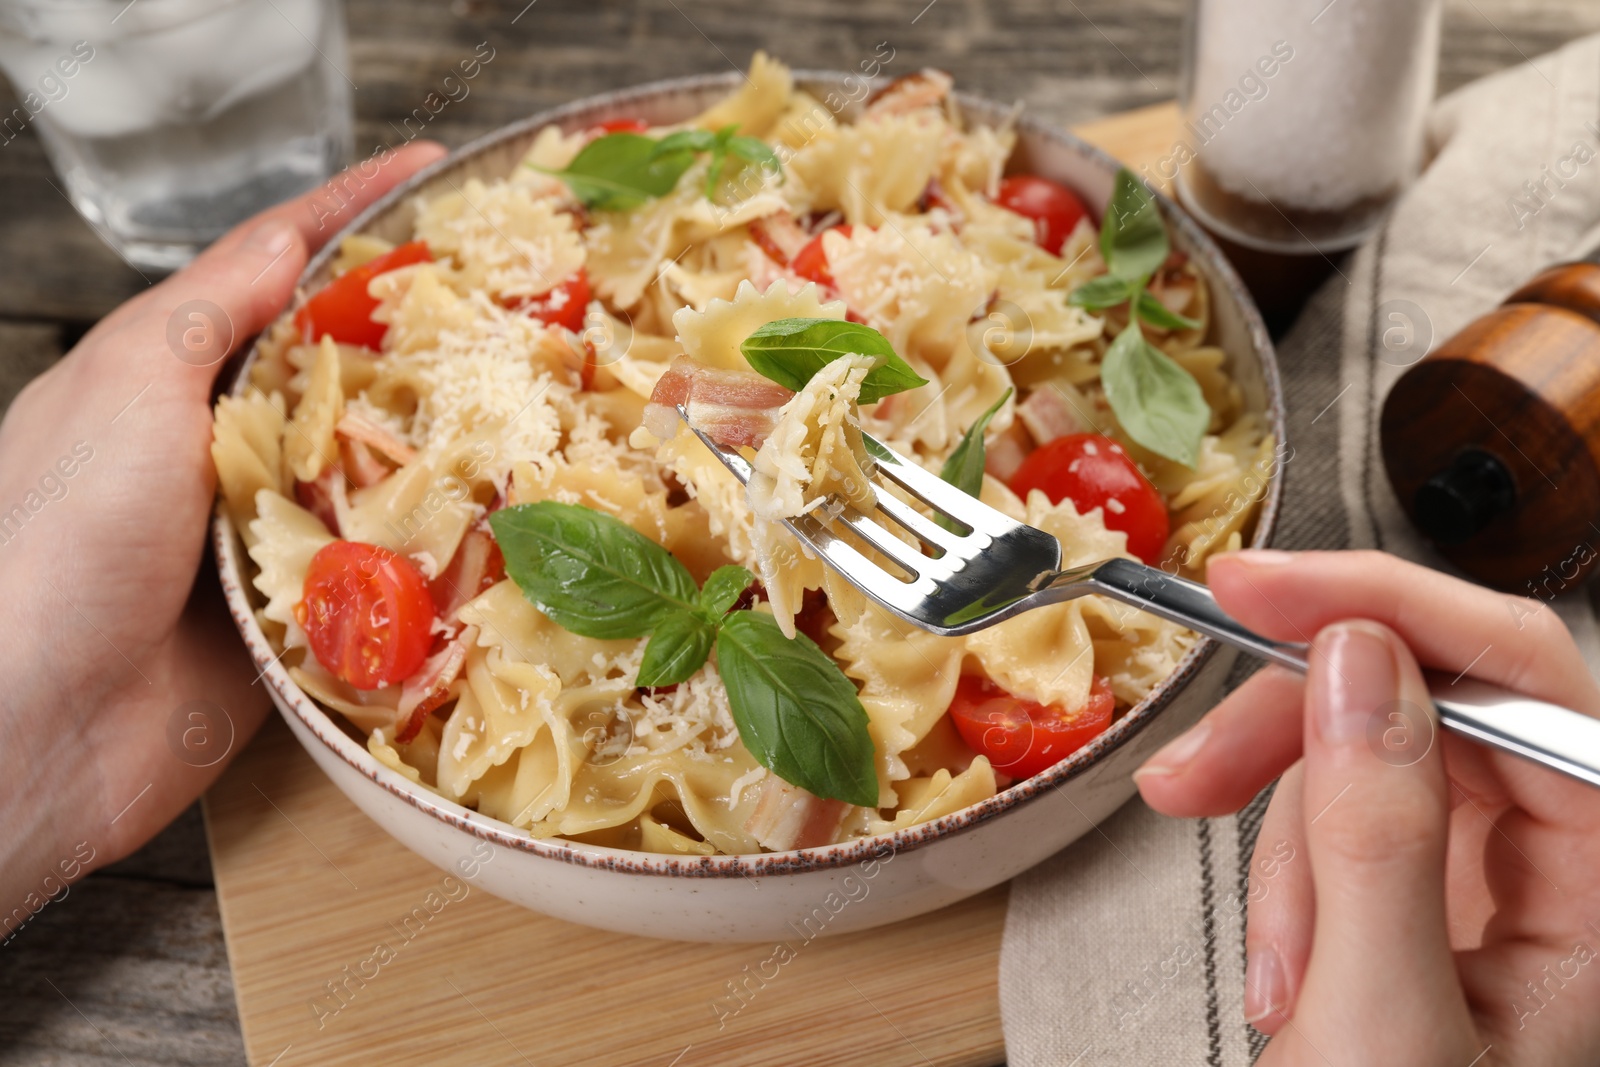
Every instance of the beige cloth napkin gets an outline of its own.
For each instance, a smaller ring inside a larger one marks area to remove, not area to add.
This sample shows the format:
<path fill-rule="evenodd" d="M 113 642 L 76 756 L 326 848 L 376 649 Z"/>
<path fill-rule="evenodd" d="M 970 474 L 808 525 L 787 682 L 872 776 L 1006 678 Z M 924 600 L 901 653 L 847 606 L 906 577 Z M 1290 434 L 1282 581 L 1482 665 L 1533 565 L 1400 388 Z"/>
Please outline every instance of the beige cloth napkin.
<path fill-rule="evenodd" d="M 1377 548 L 1449 569 L 1410 529 L 1382 470 L 1375 429 L 1382 399 L 1403 370 L 1543 267 L 1584 254 L 1600 236 L 1600 37 L 1591 37 L 1463 88 L 1438 101 L 1430 117 L 1431 163 L 1377 233 L 1321 289 L 1279 349 L 1294 455 L 1284 468 L 1287 492 L 1275 544 L 1288 548 Z M 1235 817 L 1185 822 L 1158 816 L 1136 799 L 1075 844 L 1013 882 L 1000 963 L 1001 1011 L 1011 1067 L 1201 1067 L 1232 1067 L 1252 1062 L 1266 1042 L 1243 1022 L 1244 917 L 1250 861 L 1266 795 Z M 1597 670 L 1600 644 L 1591 597 L 1581 590 L 1555 603 Z"/>

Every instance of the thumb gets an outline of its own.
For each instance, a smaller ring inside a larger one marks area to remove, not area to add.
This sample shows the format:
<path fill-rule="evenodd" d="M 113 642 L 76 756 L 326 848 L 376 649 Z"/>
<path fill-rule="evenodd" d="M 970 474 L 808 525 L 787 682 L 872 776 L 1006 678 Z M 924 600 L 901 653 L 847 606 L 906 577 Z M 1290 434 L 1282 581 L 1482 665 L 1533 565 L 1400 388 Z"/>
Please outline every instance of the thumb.
<path fill-rule="evenodd" d="M 1351 1062 L 1438 1062 L 1460 1042 L 1461 1064 L 1473 1058 L 1470 1015 L 1457 977 L 1446 926 L 1445 875 L 1449 787 L 1437 738 L 1437 718 L 1420 671 L 1409 650 L 1394 632 L 1374 622 L 1350 621 L 1328 626 L 1315 639 L 1307 683 L 1303 812 L 1316 901 L 1314 945 L 1294 1014 L 1295 1032 L 1311 1042 L 1315 1033 L 1347 1043 L 1382 1042 L 1355 1055 Z M 1388 1019 L 1392 1025 L 1374 1029 L 1376 1019 Z"/>

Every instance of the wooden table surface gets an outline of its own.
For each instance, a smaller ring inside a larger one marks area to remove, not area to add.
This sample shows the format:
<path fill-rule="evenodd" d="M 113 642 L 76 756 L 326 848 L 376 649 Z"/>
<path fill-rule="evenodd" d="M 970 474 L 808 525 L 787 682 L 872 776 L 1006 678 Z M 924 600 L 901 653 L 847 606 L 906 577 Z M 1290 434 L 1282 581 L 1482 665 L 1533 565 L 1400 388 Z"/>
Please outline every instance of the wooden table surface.
<path fill-rule="evenodd" d="M 452 0 L 347 0 L 359 145 L 369 148 L 397 139 L 391 123 L 410 113 L 456 62 L 486 40 L 496 51 L 466 99 L 452 105 L 432 124 L 429 134 L 453 146 L 541 108 L 593 92 L 647 80 L 741 66 L 755 48 L 766 48 L 798 67 L 848 67 L 882 40 L 897 49 L 896 70 L 931 65 L 950 70 L 963 88 L 993 97 L 1024 100 L 1032 113 L 1064 125 L 1167 99 L 1175 93 L 1184 0 L 878 0 L 794 0 L 778 5 L 736 0 L 646 0 L 637 4 L 596 0 Z M 0 951 L 0 1065 L 203 1065 L 245 1062 L 200 816 L 196 807 L 138 854 L 83 881 Z M 71 346 L 98 318 L 148 283 L 102 246 L 60 193 L 32 131 L 0 147 L 0 406 Z M 1600 29 L 1600 5 L 1588 0 L 1446 0 L 1440 89 L 1445 90 Z"/>

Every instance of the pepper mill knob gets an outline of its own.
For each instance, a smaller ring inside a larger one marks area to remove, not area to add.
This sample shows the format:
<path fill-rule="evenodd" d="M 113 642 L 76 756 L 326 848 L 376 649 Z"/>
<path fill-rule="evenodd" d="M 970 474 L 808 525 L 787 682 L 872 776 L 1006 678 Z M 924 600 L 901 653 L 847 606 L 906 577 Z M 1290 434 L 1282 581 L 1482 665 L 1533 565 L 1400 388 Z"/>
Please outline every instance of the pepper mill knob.
<path fill-rule="evenodd" d="M 1485 583 L 1510 592 L 1546 598 L 1580 583 L 1600 558 L 1592 546 L 1600 543 L 1600 263 L 1582 262 L 1551 267 L 1509 297 L 1504 304 L 1474 321 L 1406 372 L 1386 397 L 1380 421 L 1380 438 L 1386 471 L 1400 502 L 1421 532 L 1457 567 Z"/>
<path fill-rule="evenodd" d="M 1414 520 L 1424 534 L 1440 545 L 1462 544 L 1481 532 L 1497 516 L 1512 509 L 1515 504 L 1515 488 L 1509 472 L 1494 454 L 1469 447 L 1459 454 L 1449 468 L 1435 475 L 1417 489 L 1413 502 Z"/>

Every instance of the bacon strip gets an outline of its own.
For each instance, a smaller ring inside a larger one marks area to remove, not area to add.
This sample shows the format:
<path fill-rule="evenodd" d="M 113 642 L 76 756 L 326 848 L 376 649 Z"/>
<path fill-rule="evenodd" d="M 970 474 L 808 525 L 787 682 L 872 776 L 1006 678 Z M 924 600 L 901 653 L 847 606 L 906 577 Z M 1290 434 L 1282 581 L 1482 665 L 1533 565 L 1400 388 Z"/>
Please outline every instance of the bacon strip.
<path fill-rule="evenodd" d="M 791 215 L 781 213 L 771 215 L 753 220 L 747 224 L 751 237 L 767 256 L 781 266 L 786 266 L 812 238 Z"/>
<path fill-rule="evenodd" d="M 953 85 L 953 79 L 948 73 L 934 68 L 925 68 L 920 71 L 897 78 L 871 96 L 865 109 L 865 115 L 900 115 L 923 108 L 939 105 L 948 95 Z"/>
<path fill-rule="evenodd" d="M 1170 311 L 1181 315 L 1191 304 L 1198 288 L 1198 279 L 1185 269 L 1188 258 L 1182 251 L 1173 250 L 1158 271 L 1149 286 L 1150 293 Z"/>
<path fill-rule="evenodd" d="M 353 442 L 361 442 L 393 461 L 398 466 L 405 466 L 417 458 L 416 450 L 396 437 L 390 430 L 358 415 L 346 412 L 341 417 L 335 428 L 336 433 Z"/>
<path fill-rule="evenodd" d="M 399 703 L 397 721 L 403 723 L 396 733 L 395 742 L 408 743 L 416 737 L 429 714 L 443 704 L 450 696 L 450 687 L 460 675 L 469 645 L 476 637 L 477 627 L 467 627 L 461 633 L 438 648 L 403 685 Z"/>
<path fill-rule="evenodd" d="M 1028 434 L 1020 422 L 1014 422 L 1012 426 L 989 442 L 986 450 L 985 465 L 986 472 L 1002 482 L 1009 482 L 1021 466 L 1032 447 Z"/>
<path fill-rule="evenodd" d="M 345 468 L 352 483 L 359 488 L 378 484 L 394 470 L 378 459 L 363 440 L 346 438 L 342 450 Z"/>
<path fill-rule="evenodd" d="M 769 773 L 760 784 L 761 791 L 755 810 L 744 826 L 763 847 L 776 851 L 816 847 L 833 843 L 851 806 L 843 801 L 822 799 Z"/>
<path fill-rule="evenodd" d="M 341 479 L 345 476 L 336 466 L 325 465 L 315 481 L 310 482 L 295 480 L 294 491 L 296 502 L 316 516 L 335 537 L 340 536 L 339 522 L 334 493 L 334 479 Z"/>
<path fill-rule="evenodd" d="M 1029 395 L 1016 409 L 1017 417 L 1027 429 L 1036 447 L 1061 437 L 1076 433 L 1084 432 L 1085 428 L 1078 414 L 1058 391 L 1047 384 L 1032 391 Z"/>
<path fill-rule="evenodd" d="M 702 365 L 680 355 L 659 379 L 643 414 L 643 426 L 662 441 L 675 436 L 678 423 L 677 406 L 685 406 L 691 424 L 725 447 L 760 447 L 774 427 L 779 409 L 794 396 L 793 392 L 754 372 L 723 370 Z"/>
<path fill-rule="evenodd" d="M 464 534 L 455 552 L 438 577 L 431 582 L 429 587 L 440 617 L 447 622 L 453 622 L 460 607 L 506 577 L 503 554 L 491 533 L 481 525 L 476 525 Z"/>

